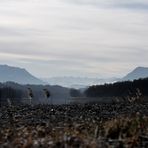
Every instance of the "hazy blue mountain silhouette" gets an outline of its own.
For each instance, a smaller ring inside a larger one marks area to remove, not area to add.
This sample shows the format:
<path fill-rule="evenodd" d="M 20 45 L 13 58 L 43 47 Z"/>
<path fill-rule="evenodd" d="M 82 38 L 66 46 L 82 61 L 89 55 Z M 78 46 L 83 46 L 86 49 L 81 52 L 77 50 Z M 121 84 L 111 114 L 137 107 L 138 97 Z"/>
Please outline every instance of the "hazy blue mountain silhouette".
<path fill-rule="evenodd" d="M 87 86 L 99 84 L 110 83 L 115 82 L 119 80 L 118 78 L 97 78 L 81 77 L 74 77 L 66 76 L 64 77 L 56 77 L 46 78 L 42 78 L 42 80 L 50 84 L 51 85 L 59 85 L 64 87 L 75 88 L 77 89 L 82 88 L 89 87 Z"/>
<path fill-rule="evenodd" d="M 137 68 L 133 70 L 133 71 L 128 74 L 122 79 L 123 81 L 128 80 L 133 80 L 143 78 L 147 78 L 148 76 L 148 68 L 144 67 L 137 67 Z"/>
<path fill-rule="evenodd" d="M 24 69 L 16 67 L 14 67 L 6 65 L 0 65 L 0 82 L 4 82 L 11 81 L 21 84 L 44 84 L 44 82 L 30 74 L 29 72 Z"/>

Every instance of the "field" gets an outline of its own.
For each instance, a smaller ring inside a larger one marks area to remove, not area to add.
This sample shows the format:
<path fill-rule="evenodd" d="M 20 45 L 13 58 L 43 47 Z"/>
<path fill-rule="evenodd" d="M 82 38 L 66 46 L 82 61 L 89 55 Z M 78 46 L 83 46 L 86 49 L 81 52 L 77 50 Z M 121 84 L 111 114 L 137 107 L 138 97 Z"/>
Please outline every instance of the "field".
<path fill-rule="evenodd" d="M 148 147 L 148 104 L 136 104 L 138 103 L 130 104 L 123 103 L 113 104 L 99 104 L 91 103 L 93 104 L 69 105 L 41 105 L 31 106 L 27 105 L 11 106 L 1 106 L 0 111 L 0 148 L 38 148 L 42 147 L 45 148 L 49 147 L 58 148 L 110 148 L 131 148 Z"/>

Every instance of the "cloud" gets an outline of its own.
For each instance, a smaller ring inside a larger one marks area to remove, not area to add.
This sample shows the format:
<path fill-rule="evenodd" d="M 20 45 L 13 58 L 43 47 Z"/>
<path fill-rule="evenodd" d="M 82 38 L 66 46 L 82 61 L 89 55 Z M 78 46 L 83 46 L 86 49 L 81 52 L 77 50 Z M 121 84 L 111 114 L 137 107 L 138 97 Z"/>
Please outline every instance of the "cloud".
<path fill-rule="evenodd" d="M 148 48 L 148 26 L 148 13 L 145 11 L 148 3 L 146 0 L 135 0 L 129 1 L 125 0 L 124 2 L 115 0 L 106 1 L 100 0 L 84 0 L 86 1 L 80 0 L 75 1 L 71 0 L 66 1 L 64 0 L 47 1 L 35 0 L 14 0 L 10 1 L 6 0 L 7 1 L 0 1 L 0 62 L 17 66 L 21 66 L 26 68 L 31 72 L 39 76 L 70 75 L 75 75 L 96 76 L 100 75 L 111 76 L 121 76 L 137 66 L 147 66 Z"/>
<path fill-rule="evenodd" d="M 127 0 L 122 1 L 116 0 L 109 0 L 111 1 L 105 0 L 64 0 L 65 2 L 79 5 L 86 5 L 98 7 L 115 8 L 120 8 L 135 9 L 139 9 L 143 10 L 143 9 L 147 10 L 148 6 L 148 1 L 146 0 L 129 0 L 131 1 Z"/>

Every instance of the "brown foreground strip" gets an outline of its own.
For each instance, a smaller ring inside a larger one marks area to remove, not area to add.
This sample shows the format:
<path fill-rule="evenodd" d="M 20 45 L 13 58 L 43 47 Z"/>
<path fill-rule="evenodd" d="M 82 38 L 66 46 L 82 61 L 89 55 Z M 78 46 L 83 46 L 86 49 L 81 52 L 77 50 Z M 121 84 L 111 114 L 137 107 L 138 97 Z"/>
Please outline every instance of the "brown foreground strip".
<path fill-rule="evenodd" d="M 139 148 L 143 148 L 148 147 L 148 104 L 88 104 L 82 105 L 38 105 L 34 106 L 24 105 L 8 107 L 9 106 L 2 106 L 0 109 L 0 148 L 41 148 L 39 147 L 48 148 L 86 148 Z"/>

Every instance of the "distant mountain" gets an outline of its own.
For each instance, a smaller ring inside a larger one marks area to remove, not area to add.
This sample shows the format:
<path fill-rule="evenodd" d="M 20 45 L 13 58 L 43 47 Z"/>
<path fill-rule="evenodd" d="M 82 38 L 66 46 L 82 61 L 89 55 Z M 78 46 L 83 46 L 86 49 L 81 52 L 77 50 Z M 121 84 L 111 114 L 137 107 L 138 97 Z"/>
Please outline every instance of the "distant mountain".
<path fill-rule="evenodd" d="M 64 77 L 56 77 L 46 78 L 42 78 L 43 81 L 49 83 L 51 85 L 58 85 L 66 87 L 79 89 L 80 88 L 87 88 L 88 86 L 95 85 L 99 85 L 107 83 L 112 83 L 120 81 L 125 81 L 129 80 L 131 81 L 135 79 L 143 78 L 147 78 L 148 76 L 148 68 L 144 67 L 138 67 L 136 68 L 131 72 L 124 77 L 122 78 L 114 78 L 116 77 L 110 78 L 96 78 L 80 77 L 69 77 L 71 76 L 67 77 L 66 76 Z"/>
<path fill-rule="evenodd" d="M 124 77 L 122 80 L 124 81 L 129 80 L 133 80 L 141 78 L 147 78 L 148 76 L 148 68 L 144 67 L 138 67 Z"/>
<path fill-rule="evenodd" d="M 43 81 L 37 78 L 32 75 L 27 71 L 24 69 L 16 67 L 12 67 L 7 65 L 0 65 L 0 82 L 4 82 L 11 81 L 21 84 L 46 84 Z"/>
<path fill-rule="evenodd" d="M 91 85 L 97 85 L 106 83 L 110 83 L 118 81 L 118 79 L 116 78 L 101 79 L 97 78 L 80 77 L 69 77 L 71 76 L 67 77 L 66 76 L 64 77 L 59 77 L 43 78 L 42 80 L 50 84 L 51 85 L 58 85 L 71 88 L 75 88 L 79 89 L 80 88 L 84 88 Z"/>

